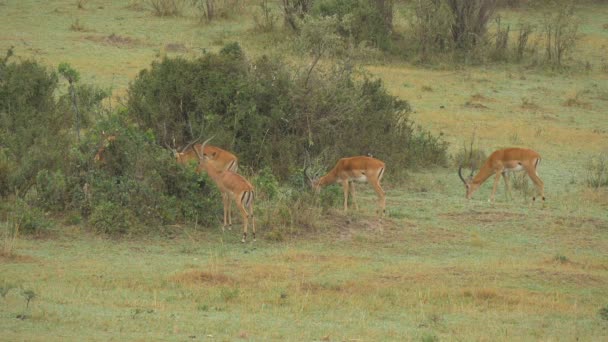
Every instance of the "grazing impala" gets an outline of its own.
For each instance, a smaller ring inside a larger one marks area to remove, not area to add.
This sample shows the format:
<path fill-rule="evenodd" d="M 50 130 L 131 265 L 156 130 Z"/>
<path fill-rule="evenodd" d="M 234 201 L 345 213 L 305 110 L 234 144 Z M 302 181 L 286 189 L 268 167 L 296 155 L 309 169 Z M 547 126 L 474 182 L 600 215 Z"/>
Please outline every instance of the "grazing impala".
<path fill-rule="evenodd" d="M 203 170 L 207 172 L 210 177 L 217 185 L 222 194 L 222 198 L 224 210 L 224 224 L 222 228 L 223 231 L 227 223 L 231 225 L 231 219 L 229 214 L 232 198 L 234 200 L 242 216 L 244 225 L 242 243 L 246 242 L 249 218 L 250 216 L 252 220 L 252 226 L 253 240 L 256 241 L 256 235 L 253 203 L 255 195 L 253 186 L 245 178 L 234 172 L 226 169 L 222 170 L 216 169 L 211 163 L 211 157 L 203 153 L 202 156 L 196 148 L 194 150 L 199 160 L 199 165 L 198 170 Z M 205 151 L 206 144 L 213 138 L 210 138 L 203 143 L 200 150 Z"/>
<path fill-rule="evenodd" d="M 494 202 L 494 197 L 501 175 L 503 176 L 505 183 L 507 192 L 509 192 L 508 176 L 508 172 L 513 171 L 525 171 L 536 186 L 537 194 L 540 195 L 544 204 L 544 184 L 538 175 L 537 171 L 537 167 L 541 159 L 540 155 L 536 152 L 530 149 L 518 148 L 509 148 L 498 150 L 492 153 L 480 169 L 477 175 L 473 176 L 473 171 L 466 181 L 462 175 L 462 166 L 459 167 L 458 173 L 466 188 L 466 198 L 470 199 L 472 195 L 490 176 L 495 175 L 490 201 Z M 534 195 L 533 202 L 537 198 Z"/>
<path fill-rule="evenodd" d="M 307 174 L 305 168 L 304 172 L 314 190 L 319 193 L 321 187 L 338 182 L 342 184 L 344 192 L 344 211 L 346 212 L 348 208 L 348 195 L 350 191 L 356 209 L 358 209 L 355 193 L 354 181 L 370 183 L 376 192 L 378 197 L 379 214 L 383 216 L 385 213 L 385 193 L 380 184 L 382 178 L 385 170 L 385 166 L 384 162 L 374 158 L 366 156 L 356 156 L 358 157 L 343 158 L 339 160 L 332 170 L 325 175 L 317 179 L 311 179 Z"/>

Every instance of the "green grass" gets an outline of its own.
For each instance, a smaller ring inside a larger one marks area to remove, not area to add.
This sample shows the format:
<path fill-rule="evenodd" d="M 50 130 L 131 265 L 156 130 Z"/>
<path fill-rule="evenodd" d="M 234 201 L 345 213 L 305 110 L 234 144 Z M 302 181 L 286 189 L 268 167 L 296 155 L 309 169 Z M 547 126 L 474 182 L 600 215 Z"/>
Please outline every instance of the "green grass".
<path fill-rule="evenodd" d="M 85 223 L 58 227 L 50 237 L 37 239 L 20 238 L 14 243 L 13 256 L 0 256 L 0 286 L 15 285 L 0 302 L 0 340 L 318 340 L 604 340 L 608 334 L 600 310 L 608 306 L 608 192 L 589 190 L 585 185 L 586 163 L 595 155 L 608 151 L 607 97 L 608 75 L 599 68 L 608 38 L 608 30 L 603 29 L 608 6 L 587 4 L 581 11 L 583 40 L 573 58 L 592 61 L 593 70 L 587 74 L 576 69 L 561 73 L 512 64 L 458 69 L 424 69 L 399 61 L 367 66 L 370 72 L 382 78 L 390 92 L 413 103 L 415 122 L 445 136 L 455 154 L 474 132 L 485 152 L 512 145 L 531 147 L 544 156 L 539 171 L 546 185 L 547 202 L 544 208 L 513 189 L 513 200 L 506 200 L 502 180 L 494 204 L 487 203 L 492 185 L 488 182 L 467 202 L 455 168 L 413 172 L 402 185 L 390 175 L 400 165 L 388 165 L 385 181 L 389 217 L 381 224 L 374 218 L 375 196 L 368 186 L 358 186 L 360 212 L 343 215 L 339 205 L 321 218 L 327 227 L 276 243 L 264 238 L 269 227 L 260 226 L 258 243 L 241 245 L 239 227 L 222 234 L 219 226 L 198 230 L 186 226 L 172 239 L 155 237 L 114 240 L 88 234 Z M 147 11 L 128 10 L 124 1 L 86 1 L 84 11 L 68 0 L 48 2 L 28 1 L 0 2 L 0 51 L 14 44 L 18 57 L 34 57 L 53 68 L 66 61 L 79 70 L 85 81 L 112 88 L 119 98 L 137 72 L 165 54 L 192 57 L 230 41 L 238 40 L 249 54 L 280 53 L 285 44 L 280 34 L 258 35 L 252 32 L 252 18 L 244 12 L 241 18 L 202 25 L 189 13 L 179 18 L 156 18 Z M 29 289 L 37 295 L 27 307 L 23 293 Z M 185 47 L 184 53 L 167 51 L 168 43 Z M 470 108 L 464 103 L 474 100 L 488 108 Z M 76 18 L 86 31 L 69 30 Z M 563 105 L 574 97 L 583 105 Z M 510 20 L 521 13 L 505 12 Z M 111 41 L 112 33 L 124 39 Z"/>
<path fill-rule="evenodd" d="M 100 338 L 184 340 L 192 336 L 196 338 L 270 340 L 350 340 L 420 339 L 430 334 L 442 339 L 567 339 L 596 340 L 605 335 L 605 324 L 598 313 L 606 304 L 608 220 L 603 209 L 569 201 L 566 210 L 557 195 L 544 208 L 527 206 L 516 193 L 512 202 L 498 199 L 494 206 L 486 201 L 486 186 L 475 200 L 465 202 L 461 186 L 447 186 L 444 191 L 425 192 L 389 190 L 388 210 L 399 214 L 380 225 L 373 216 L 373 193 L 360 187 L 362 213 L 351 214 L 349 225 L 339 210 L 324 219 L 335 222 L 333 229 L 282 243 L 264 241 L 264 227 L 260 227 L 260 240 L 254 244 L 240 244 L 238 230 L 221 234 L 219 229 L 181 234 L 172 241 L 160 238 L 109 240 L 75 231 L 44 240 L 20 239 L 13 258 L 0 258 L 1 283 L 7 281 L 22 288 L 10 290 L 0 306 L 0 319 L 6 339 L 38 339 L 51 336 L 58 340 L 95 336 Z M 22 289 L 32 289 L 37 296 L 26 310 Z M 453 176 L 443 171 L 436 171 L 432 178 Z"/>

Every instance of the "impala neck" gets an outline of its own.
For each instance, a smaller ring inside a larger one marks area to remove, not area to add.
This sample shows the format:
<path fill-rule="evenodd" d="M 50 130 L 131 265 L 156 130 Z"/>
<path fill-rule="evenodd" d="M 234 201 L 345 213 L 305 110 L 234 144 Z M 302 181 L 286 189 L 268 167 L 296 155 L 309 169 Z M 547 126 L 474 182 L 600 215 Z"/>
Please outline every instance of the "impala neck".
<path fill-rule="evenodd" d="M 208 161 L 203 162 L 199 163 L 199 170 L 201 169 L 207 172 L 208 175 L 217 183 L 218 183 L 223 171 L 221 172 L 217 171 Z"/>
<path fill-rule="evenodd" d="M 480 185 L 484 182 L 493 174 L 493 170 L 488 166 L 484 164 L 479 171 L 473 178 L 471 181 L 471 184 Z"/>
<path fill-rule="evenodd" d="M 317 185 L 321 187 L 329 185 L 335 183 L 337 179 L 337 177 L 334 171 L 335 170 L 333 170 L 328 173 L 320 178 L 317 183 Z"/>

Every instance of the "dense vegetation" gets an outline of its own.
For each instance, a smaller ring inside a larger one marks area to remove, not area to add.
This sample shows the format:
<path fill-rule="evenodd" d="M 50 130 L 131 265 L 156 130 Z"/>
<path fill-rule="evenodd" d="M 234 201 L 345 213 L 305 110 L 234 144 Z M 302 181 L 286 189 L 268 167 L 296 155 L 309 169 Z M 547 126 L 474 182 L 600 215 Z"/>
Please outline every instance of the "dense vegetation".
<path fill-rule="evenodd" d="M 58 75 L 33 61 L 11 62 L 8 57 L 3 61 L 0 100 L 5 130 L 0 137 L 3 148 L 2 179 L 4 196 L 16 195 L 29 205 L 57 212 L 68 210 L 86 219 L 96 231 L 112 234 L 139 233 L 146 226 L 161 230 L 164 225 L 180 222 L 212 223 L 217 211 L 219 201 L 217 191 L 189 169 L 177 165 L 167 147 L 184 146 L 196 138 L 216 136 L 215 143 L 239 154 L 242 170 L 253 175 L 264 169 L 258 178 L 262 192 L 274 193 L 279 185 L 264 187 L 275 178 L 300 189 L 306 186 L 299 180 L 305 164 L 330 165 L 342 156 L 372 153 L 393 165 L 402 165 L 406 168 L 445 165 L 447 143 L 414 125 L 408 117 L 410 110 L 408 103 L 388 94 L 380 81 L 355 72 L 352 67 L 344 65 L 311 75 L 294 73 L 279 59 L 264 56 L 250 62 L 238 44 L 229 44 L 217 54 L 209 53 L 197 59 L 166 58 L 140 73 L 129 88 L 129 97 L 125 108 L 95 117 L 93 113 L 105 96 L 91 96 L 93 86 L 80 85 L 76 92 L 79 100 L 74 103 L 66 96 L 57 100 Z M 88 132 L 81 140 L 79 132 L 81 128 Z M 207 185 L 199 189 L 198 182 Z M 261 198 L 273 197 L 262 193 Z"/>

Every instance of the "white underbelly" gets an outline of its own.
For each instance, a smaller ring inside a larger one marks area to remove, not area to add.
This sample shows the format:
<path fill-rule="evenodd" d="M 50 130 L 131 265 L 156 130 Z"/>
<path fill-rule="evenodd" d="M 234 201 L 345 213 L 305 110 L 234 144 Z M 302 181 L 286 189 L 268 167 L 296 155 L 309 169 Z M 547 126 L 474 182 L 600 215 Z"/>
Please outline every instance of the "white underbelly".
<path fill-rule="evenodd" d="M 367 177 L 364 175 L 362 175 L 358 177 L 354 177 L 349 180 L 353 181 L 360 182 L 365 182 L 367 181 Z"/>
<path fill-rule="evenodd" d="M 524 170 L 523 166 L 521 165 L 517 165 L 516 167 L 512 168 L 505 168 L 503 172 L 515 172 Z"/>

